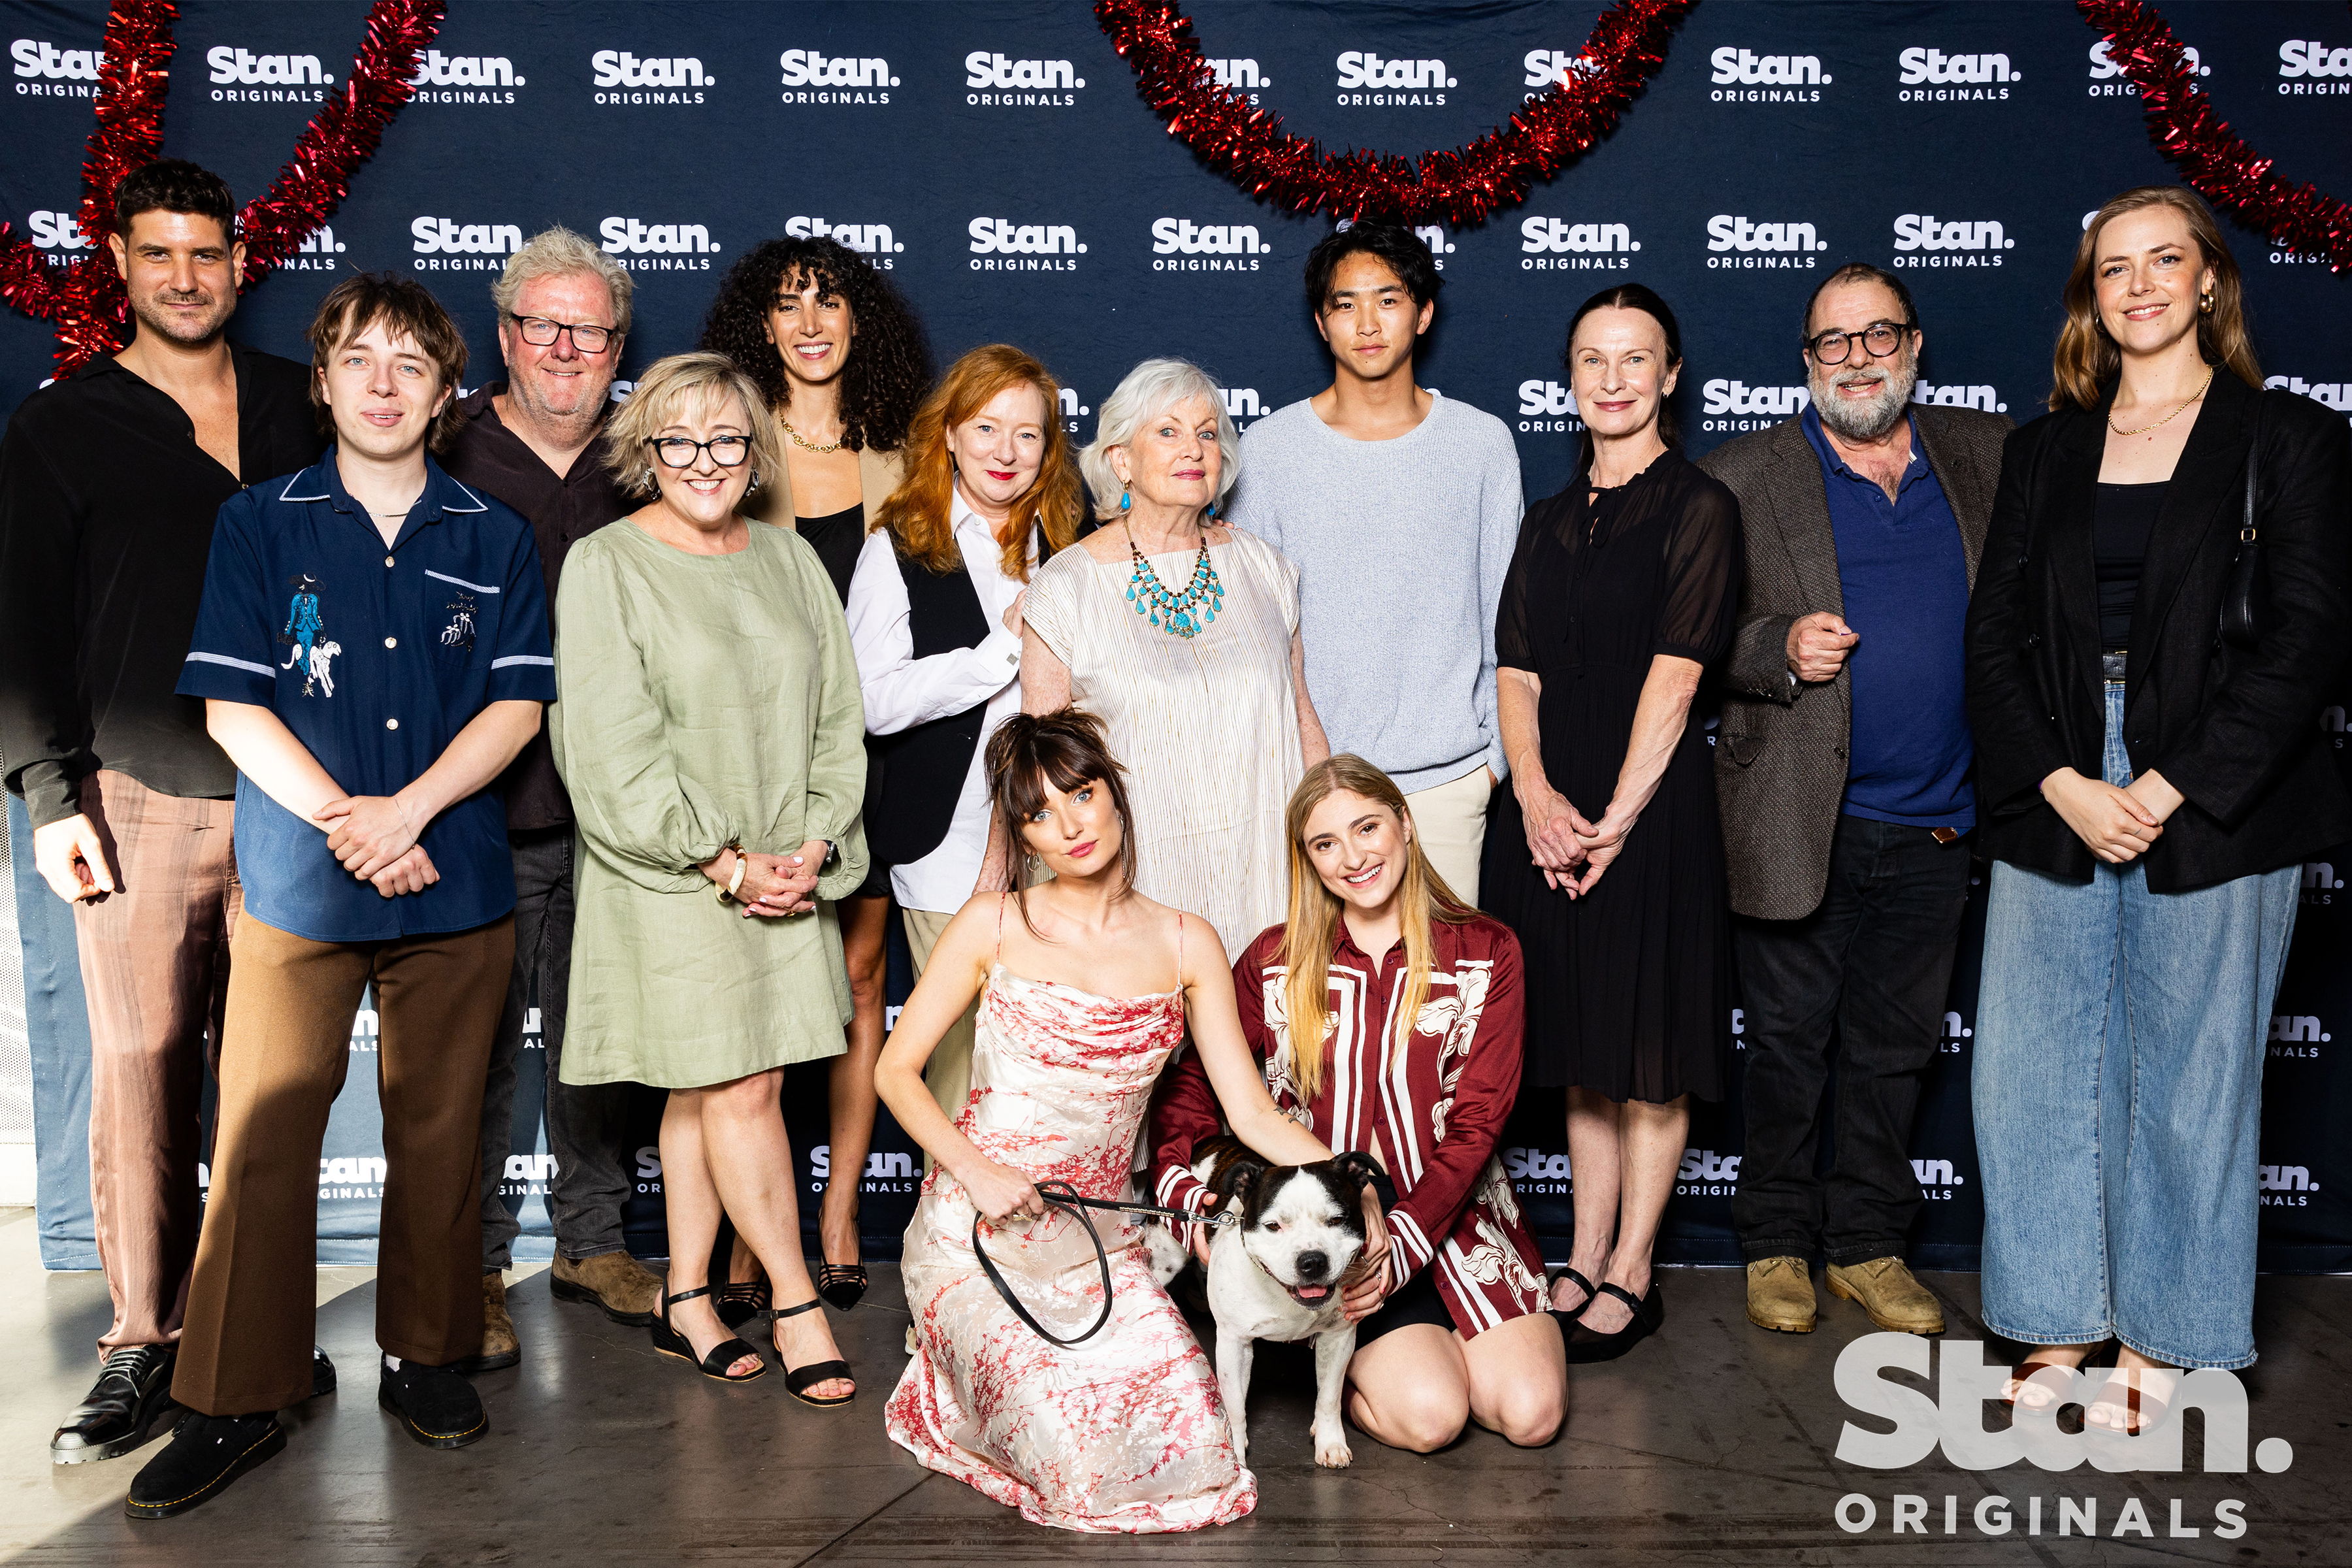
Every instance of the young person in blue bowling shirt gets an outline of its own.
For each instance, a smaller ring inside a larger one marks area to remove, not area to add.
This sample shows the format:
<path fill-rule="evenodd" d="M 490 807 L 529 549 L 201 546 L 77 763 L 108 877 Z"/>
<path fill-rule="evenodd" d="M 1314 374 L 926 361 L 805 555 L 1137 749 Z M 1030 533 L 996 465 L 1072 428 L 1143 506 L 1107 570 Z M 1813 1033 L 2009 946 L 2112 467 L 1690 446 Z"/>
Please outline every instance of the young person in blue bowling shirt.
<path fill-rule="evenodd" d="M 534 734 L 555 691 L 543 581 L 530 525 L 515 511 L 452 480 L 426 454 L 447 432 L 467 353 L 461 334 L 432 296 L 414 281 L 362 274 L 331 291 L 310 330 L 314 397 L 336 443 L 312 468 L 245 489 L 219 512 L 194 639 L 177 690 L 205 700 L 208 731 L 238 767 L 236 842 L 247 900 L 233 942 L 211 1186 L 173 1393 L 192 1413 L 132 1483 L 125 1509 L 133 1519 L 165 1518 L 198 1506 L 286 1445 L 274 1414 L 310 1391 L 317 1169 L 329 1110 L 345 1075 L 350 1024 L 365 986 L 377 994 L 385 1179 L 377 1319 L 383 1362 L 379 1400 L 421 1444 L 457 1448 L 487 1433 L 481 1400 L 455 1368 L 480 1344 L 478 1107 L 512 958 L 514 889 L 500 800 L 487 788 Z"/>

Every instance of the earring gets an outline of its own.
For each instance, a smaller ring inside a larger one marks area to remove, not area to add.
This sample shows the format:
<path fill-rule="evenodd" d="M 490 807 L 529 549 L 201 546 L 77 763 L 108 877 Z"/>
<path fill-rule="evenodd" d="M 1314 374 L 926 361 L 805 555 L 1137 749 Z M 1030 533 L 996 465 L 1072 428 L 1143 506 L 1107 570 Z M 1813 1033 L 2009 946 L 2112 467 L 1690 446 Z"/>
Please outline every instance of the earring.
<path fill-rule="evenodd" d="M 1207 521 L 1214 522 L 1217 513 L 1217 505 L 1213 502 L 1205 508 L 1204 517 Z"/>
<path fill-rule="evenodd" d="M 646 489 L 657 489 L 656 476 L 653 468 L 649 465 L 644 470 L 640 487 Z"/>
<path fill-rule="evenodd" d="M 1119 506 L 1120 512 L 1128 512 L 1131 507 L 1131 497 L 1130 490 L 1131 487 L 1123 485 Z"/>
<path fill-rule="evenodd" d="M 747 492 L 755 492 L 761 488 L 761 478 L 755 468 L 749 478 L 747 488 Z"/>
<path fill-rule="evenodd" d="M 2203 294 L 2200 299 L 2200 314 L 2210 315 L 2214 308 L 2214 294 L 2209 291 Z"/>

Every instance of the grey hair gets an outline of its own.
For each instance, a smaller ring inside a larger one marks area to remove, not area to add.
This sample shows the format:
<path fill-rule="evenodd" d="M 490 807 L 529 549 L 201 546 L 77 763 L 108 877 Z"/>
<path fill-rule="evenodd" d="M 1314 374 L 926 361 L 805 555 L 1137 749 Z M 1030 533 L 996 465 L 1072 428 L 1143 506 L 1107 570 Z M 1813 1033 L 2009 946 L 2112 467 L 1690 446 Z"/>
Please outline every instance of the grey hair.
<path fill-rule="evenodd" d="M 612 302 L 615 331 L 625 337 L 631 327 L 634 281 L 629 272 L 585 237 L 561 225 L 537 234 L 511 257 L 490 290 L 503 327 L 505 318 L 511 315 L 523 285 L 534 279 L 589 273 L 599 277 L 607 286 Z"/>
<path fill-rule="evenodd" d="M 1081 471 L 1099 511 L 1114 511 L 1124 489 L 1108 456 L 1111 447 L 1126 446 L 1142 422 L 1195 396 L 1206 396 L 1215 412 L 1221 462 L 1217 500 L 1222 503 L 1238 478 L 1238 438 L 1218 384 L 1196 364 L 1177 358 L 1152 358 L 1139 363 L 1099 406 L 1097 437 L 1079 455 Z"/>

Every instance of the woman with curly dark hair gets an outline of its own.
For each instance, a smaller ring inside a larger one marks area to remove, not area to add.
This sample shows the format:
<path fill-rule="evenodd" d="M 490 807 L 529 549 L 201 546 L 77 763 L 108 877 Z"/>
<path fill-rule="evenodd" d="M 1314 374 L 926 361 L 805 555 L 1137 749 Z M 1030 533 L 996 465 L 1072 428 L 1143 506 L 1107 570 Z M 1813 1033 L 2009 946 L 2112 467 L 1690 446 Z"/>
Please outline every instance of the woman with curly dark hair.
<path fill-rule="evenodd" d="M 797 531 L 814 548 L 844 601 L 872 516 L 902 479 L 899 448 L 932 377 L 929 351 L 919 321 L 887 276 L 836 240 L 820 237 L 774 239 L 757 246 L 730 269 L 704 324 L 699 347 L 726 354 L 758 384 L 777 424 L 777 443 L 786 456 L 781 471 L 745 499 L 744 516 Z M 835 1060 L 830 1089 L 830 1173 L 820 1214 L 821 1292 L 836 1309 L 855 1306 L 866 1285 L 856 1225 L 858 1194 L 877 1109 L 872 1074 L 885 1035 L 885 946 L 890 868 L 877 862 L 865 884 L 836 906 L 854 1005 L 846 1054 Z M 764 1306 L 764 1285 L 732 1284 L 728 1290 L 730 1312 Z M 756 1267 L 741 1249 L 730 1280 Z"/>

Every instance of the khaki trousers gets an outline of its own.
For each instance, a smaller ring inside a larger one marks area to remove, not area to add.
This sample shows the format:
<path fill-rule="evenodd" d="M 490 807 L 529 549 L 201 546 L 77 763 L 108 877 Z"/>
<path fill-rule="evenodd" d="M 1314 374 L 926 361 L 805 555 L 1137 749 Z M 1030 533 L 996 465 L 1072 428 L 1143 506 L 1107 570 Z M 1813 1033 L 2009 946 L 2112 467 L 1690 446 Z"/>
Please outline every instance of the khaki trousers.
<path fill-rule="evenodd" d="M 316 1225 L 320 1152 L 330 1109 L 347 1074 L 351 1025 L 364 988 L 373 983 L 379 1016 L 377 1068 L 386 1165 L 380 1236 L 376 1337 L 387 1353 L 435 1366 L 476 1354 L 481 1343 L 480 1114 L 486 1068 L 514 958 L 512 915 L 467 931 L 352 944 L 307 941 L 246 915 L 237 925 L 221 1054 L 213 1174 L 173 1392 L 186 1407 L 215 1416 L 274 1412 L 309 1396 L 315 1324 Z"/>
<path fill-rule="evenodd" d="M 116 770 L 100 770 L 80 783 L 80 806 L 99 830 L 118 890 L 73 906 L 92 1047 L 89 1142 L 95 1237 L 112 1301 L 112 1322 L 99 1342 L 101 1354 L 120 1347 L 177 1342 L 202 1220 L 197 1168 L 201 1154 L 200 1107 L 208 1057 L 216 1057 L 228 981 L 230 939 L 243 904 L 233 849 L 233 801 L 163 795 Z"/>
<path fill-rule="evenodd" d="M 1459 900 L 1475 908 L 1478 900 L 1481 857 L 1489 801 L 1495 784 L 1483 763 L 1459 779 L 1409 794 L 1405 797 L 1425 858 Z"/>
<path fill-rule="evenodd" d="M 969 1097 L 978 1002 L 977 998 L 942 1037 L 925 1068 L 926 1085 L 941 1110 L 951 1121 L 961 1114 Z M 951 920 L 953 914 L 901 908 L 900 912 L 912 958 L 915 975 L 919 982 L 940 935 Z M 926 1153 L 926 1171 L 931 1167 L 930 1156 Z"/>

